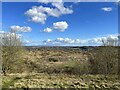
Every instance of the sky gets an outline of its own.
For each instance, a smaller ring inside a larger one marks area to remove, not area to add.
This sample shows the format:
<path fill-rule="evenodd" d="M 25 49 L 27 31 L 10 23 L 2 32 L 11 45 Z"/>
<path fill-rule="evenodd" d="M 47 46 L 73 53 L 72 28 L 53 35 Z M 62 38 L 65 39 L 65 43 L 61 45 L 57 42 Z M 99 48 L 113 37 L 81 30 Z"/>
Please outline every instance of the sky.
<path fill-rule="evenodd" d="M 70 2 L 56 2 L 50 3 L 30 2 L 3 2 L 2 5 L 2 31 L 7 32 L 11 31 L 15 31 L 23 36 L 22 38 L 25 45 L 32 45 L 30 46 L 37 45 L 58 46 L 82 46 L 97 45 L 101 45 L 101 40 L 104 39 L 104 40 L 108 39 L 117 40 L 118 28 L 118 5 L 114 2 L 76 2 L 78 3 Z"/>

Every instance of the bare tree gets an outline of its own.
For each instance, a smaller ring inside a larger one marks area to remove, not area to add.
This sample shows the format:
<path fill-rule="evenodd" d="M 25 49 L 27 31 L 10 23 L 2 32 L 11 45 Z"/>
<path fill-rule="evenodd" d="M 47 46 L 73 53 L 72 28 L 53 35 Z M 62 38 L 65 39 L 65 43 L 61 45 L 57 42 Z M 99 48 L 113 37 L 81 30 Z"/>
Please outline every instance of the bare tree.
<path fill-rule="evenodd" d="M 89 59 L 90 65 L 91 69 L 90 67 L 92 73 L 95 74 L 106 74 L 104 75 L 109 74 L 117 74 L 119 66 L 118 68 L 118 48 L 116 47 L 112 47 L 114 46 L 118 46 L 118 40 L 117 38 L 111 39 L 112 38 L 108 38 L 106 39 L 102 39 L 101 41 L 103 46 L 106 46 L 104 47 L 98 47 L 98 50 L 96 50 L 92 52 L 92 57 L 91 55 Z"/>
<path fill-rule="evenodd" d="M 2 36 L 1 40 L 2 46 L 2 54 L 3 52 L 2 57 L 3 60 L 1 61 L 3 61 L 2 66 L 2 70 L 4 75 L 6 75 L 6 73 L 10 71 L 13 67 L 12 68 L 13 63 L 15 63 L 19 60 L 20 60 L 22 52 L 22 44 L 20 39 L 18 35 L 19 34 L 17 34 L 14 32 L 7 32 L 9 33 L 4 33 Z"/>

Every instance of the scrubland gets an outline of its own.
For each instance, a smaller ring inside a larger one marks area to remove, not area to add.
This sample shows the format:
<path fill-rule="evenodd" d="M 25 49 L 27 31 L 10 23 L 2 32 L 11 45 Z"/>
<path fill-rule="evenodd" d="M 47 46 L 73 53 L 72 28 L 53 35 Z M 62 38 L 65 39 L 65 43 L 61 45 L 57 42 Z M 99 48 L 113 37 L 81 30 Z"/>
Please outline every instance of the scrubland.
<path fill-rule="evenodd" d="M 10 88 L 15 89 L 20 88 L 24 90 L 26 88 L 40 88 L 38 89 L 45 88 L 56 88 L 65 89 L 70 88 L 68 89 L 93 90 L 120 90 L 119 70 L 119 57 L 118 53 L 119 47 L 108 46 L 104 46 L 102 47 L 26 47 L 22 48 L 17 57 L 15 57 L 11 55 L 9 56 L 10 52 L 8 53 L 4 53 L 3 51 L 3 61 L 7 60 L 7 62 L 3 62 L 4 67 L 8 68 L 7 69 L 3 69 L 4 71 L 2 75 L 3 75 L 2 85 L 3 89 Z M 12 57 L 16 58 L 14 60 L 10 59 L 11 57 L 14 58 Z M 6 47 L 3 47 L 3 50 L 6 49 Z M 14 53 L 13 51 L 11 54 Z"/>

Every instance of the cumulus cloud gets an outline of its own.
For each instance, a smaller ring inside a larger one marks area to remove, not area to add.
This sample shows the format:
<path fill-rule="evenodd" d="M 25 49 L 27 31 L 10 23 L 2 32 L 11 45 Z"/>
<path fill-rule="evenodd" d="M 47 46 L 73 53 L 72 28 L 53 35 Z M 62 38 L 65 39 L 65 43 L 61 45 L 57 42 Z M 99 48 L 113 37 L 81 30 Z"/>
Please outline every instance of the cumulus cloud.
<path fill-rule="evenodd" d="M 58 14 L 59 16 L 63 14 L 64 15 L 65 14 L 69 14 L 73 13 L 73 10 L 69 7 L 70 8 L 66 7 L 68 8 L 65 7 L 63 2 L 53 2 L 52 4 L 56 9 L 57 10 L 61 13 Z"/>
<path fill-rule="evenodd" d="M 55 43 L 50 39 L 48 39 L 41 42 L 44 44 L 48 44 L 53 43 L 51 44 Z"/>
<path fill-rule="evenodd" d="M 31 40 L 24 40 L 23 43 L 27 45 L 32 44 L 33 44 L 33 41 Z"/>
<path fill-rule="evenodd" d="M 69 37 L 65 38 L 61 38 L 63 37 L 53 39 L 49 39 L 41 41 L 36 41 L 26 40 L 25 39 L 24 44 L 29 45 L 44 45 L 59 46 L 91 46 L 89 45 L 94 46 L 96 46 L 103 45 L 102 40 L 106 41 L 104 42 L 108 41 L 112 42 L 116 42 L 116 45 L 118 45 L 120 36 L 120 34 L 108 34 L 110 35 L 106 35 L 99 37 L 97 37 L 89 39 L 79 39 L 81 38 L 76 39 L 68 38 Z"/>
<path fill-rule="evenodd" d="M 45 45 L 46 44 L 56 45 L 54 44 L 59 45 L 57 44 L 62 45 L 75 45 L 73 44 L 77 45 L 76 44 L 78 45 L 83 44 L 87 41 L 83 40 L 77 39 L 63 38 L 57 38 L 53 40 L 50 39 L 42 41 Z"/>
<path fill-rule="evenodd" d="M 51 28 L 47 28 L 42 31 L 45 32 L 49 33 L 53 31 Z"/>
<path fill-rule="evenodd" d="M 47 32 L 48 33 L 54 31 L 52 30 L 57 30 L 61 32 L 64 32 L 68 27 L 68 23 L 65 21 L 59 21 L 61 22 L 56 22 L 52 24 L 54 25 L 50 27 L 52 28 L 48 28 L 47 26 L 47 28 L 43 30 L 43 32 Z"/>
<path fill-rule="evenodd" d="M 114 35 L 108 35 L 101 37 L 94 38 L 82 40 L 83 39 L 77 39 L 63 38 L 57 38 L 53 40 L 50 39 L 42 41 L 43 44 L 54 45 L 102 45 L 102 41 L 103 39 L 106 43 L 107 41 L 119 43 L 118 40 L 118 38 L 120 35 L 116 34 L 112 34 Z"/>
<path fill-rule="evenodd" d="M 38 2 L 42 3 L 47 4 L 51 2 L 51 0 L 38 0 Z M 54 0 L 52 0 L 52 1 L 53 1 Z"/>
<path fill-rule="evenodd" d="M 65 43 L 74 43 L 75 41 L 69 38 L 58 38 L 54 41 Z"/>
<path fill-rule="evenodd" d="M 66 44 L 82 44 L 86 43 L 86 40 L 76 39 L 64 38 L 58 38 L 54 41 L 60 42 Z"/>
<path fill-rule="evenodd" d="M 24 27 L 13 25 L 15 26 L 10 26 L 10 30 L 13 32 L 29 32 L 33 29 L 31 27 L 23 26 Z"/>
<path fill-rule="evenodd" d="M 45 7 L 41 5 L 39 6 L 33 6 L 33 7 L 24 13 L 28 16 L 29 16 L 31 22 L 32 21 L 37 23 L 41 23 L 44 24 L 47 19 L 49 16 L 58 17 L 62 15 L 69 14 L 73 13 L 73 10 L 69 7 L 65 7 L 63 2 L 53 2 L 50 4 L 54 7 Z"/>
<path fill-rule="evenodd" d="M 113 10 L 111 7 L 104 7 L 100 9 L 107 12 L 109 12 Z"/>
<path fill-rule="evenodd" d="M 63 0 L 38 0 L 38 2 L 47 4 L 53 2 L 63 2 Z"/>
<path fill-rule="evenodd" d="M 108 42 L 117 42 L 118 44 L 118 39 L 119 35 L 117 34 L 112 34 L 114 35 L 109 35 L 101 37 L 99 37 L 88 40 L 89 43 L 96 44 L 103 44 L 102 41 L 106 42 L 110 41 Z"/>
<path fill-rule="evenodd" d="M 53 28 L 59 30 L 63 32 L 64 31 L 68 28 L 68 23 L 66 21 L 63 21 L 59 22 L 53 23 Z"/>

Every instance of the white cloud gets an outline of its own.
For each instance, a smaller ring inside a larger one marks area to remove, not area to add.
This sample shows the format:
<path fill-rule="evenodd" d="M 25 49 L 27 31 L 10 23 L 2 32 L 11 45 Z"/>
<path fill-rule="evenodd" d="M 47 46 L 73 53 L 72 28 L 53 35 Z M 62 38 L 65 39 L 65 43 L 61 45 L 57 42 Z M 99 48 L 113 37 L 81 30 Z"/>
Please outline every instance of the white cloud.
<path fill-rule="evenodd" d="M 52 42 L 52 40 L 50 39 L 48 39 L 47 42 Z"/>
<path fill-rule="evenodd" d="M 75 42 L 79 44 L 83 44 L 87 43 L 87 40 L 76 39 Z"/>
<path fill-rule="evenodd" d="M 66 21 L 63 21 L 59 22 L 53 23 L 53 28 L 61 31 L 61 32 L 65 31 L 68 27 L 68 23 Z"/>
<path fill-rule="evenodd" d="M 56 41 L 62 41 L 60 42 L 64 41 L 64 38 L 57 38 Z"/>
<path fill-rule="evenodd" d="M 38 0 L 38 2 L 46 4 L 54 2 L 63 2 L 63 0 Z"/>
<path fill-rule="evenodd" d="M 43 32 L 47 32 L 48 33 L 54 31 L 52 30 L 57 30 L 63 32 L 68 28 L 68 23 L 65 21 L 59 21 L 61 22 L 56 22 L 52 24 L 54 25 L 50 27 L 52 28 L 48 28 L 47 26 L 47 28 L 43 30 Z"/>
<path fill-rule="evenodd" d="M 33 9 L 30 9 L 24 13 L 27 15 L 32 19 L 30 20 L 37 23 L 41 23 L 44 24 L 46 19 L 47 19 L 46 13 L 45 15 L 43 12 L 45 8 L 41 6 L 37 7 L 38 6 L 34 6 L 34 7 L 31 8 Z"/>
<path fill-rule="evenodd" d="M 40 23 L 44 24 L 47 19 L 49 16 L 58 17 L 62 15 L 69 14 L 73 13 L 73 10 L 71 8 L 67 7 L 65 7 L 63 2 L 53 2 L 50 4 L 54 7 L 50 8 L 52 7 L 37 6 L 33 6 L 32 8 L 25 12 L 26 15 L 30 17 L 30 21 L 37 22 L 35 23 Z"/>
<path fill-rule="evenodd" d="M 75 41 L 71 39 L 67 38 L 65 38 L 64 40 L 64 44 L 65 43 L 71 44 L 76 42 Z"/>
<path fill-rule="evenodd" d="M 45 32 L 49 33 L 53 31 L 51 28 L 47 28 L 42 31 Z"/>
<path fill-rule="evenodd" d="M 15 26 L 11 26 L 10 28 L 12 32 L 29 32 L 33 29 L 31 28 L 26 26 L 22 26 L 24 27 L 13 25 Z"/>
<path fill-rule="evenodd" d="M 73 44 L 78 45 L 83 44 L 87 42 L 84 40 L 77 39 L 63 38 L 56 38 L 58 39 L 50 40 L 52 39 L 44 40 L 43 43 L 46 44 L 51 44 L 52 45 L 56 44 L 59 45 L 57 44 L 62 45 L 75 45 Z"/>
<path fill-rule="evenodd" d="M 50 0 L 38 0 L 38 2 L 46 4 L 50 3 Z"/>
<path fill-rule="evenodd" d="M 25 44 L 32 44 L 34 42 L 30 40 L 26 40 L 22 42 Z"/>
<path fill-rule="evenodd" d="M 71 46 L 76 45 L 102 45 L 102 41 L 103 39 L 106 43 L 106 41 L 110 41 L 110 42 L 114 41 L 118 43 L 119 43 L 118 40 L 118 36 L 120 36 L 120 35 L 116 34 L 112 34 L 110 35 L 106 35 L 102 37 L 98 37 L 89 39 L 83 39 L 85 40 L 80 39 L 76 39 L 64 38 L 57 38 L 53 40 L 50 39 L 42 41 L 42 43 L 50 45 L 73 45 Z"/>
<path fill-rule="evenodd" d="M 74 40 L 67 38 L 58 38 L 54 41 L 58 42 L 65 43 L 74 43 Z"/>
<path fill-rule="evenodd" d="M 50 39 L 48 39 L 41 42 L 44 44 L 49 44 L 54 42 Z"/>
<path fill-rule="evenodd" d="M 102 41 L 106 42 L 109 41 L 111 42 L 116 41 L 117 43 L 118 39 L 118 34 L 115 34 L 111 35 L 107 35 L 103 37 L 99 37 L 88 40 L 89 43 L 100 44 L 102 44 Z"/>
<path fill-rule="evenodd" d="M 101 10 L 108 12 L 112 11 L 113 9 L 110 7 L 103 7 L 105 8 L 101 8 Z"/>
<path fill-rule="evenodd" d="M 62 2 L 53 2 L 52 4 L 55 8 L 56 6 L 56 9 L 61 13 L 59 15 L 65 14 L 69 14 L 73 13 L 73 10 L 70 8 L 68 8 L 64 7 L 64 3 Z"/>

